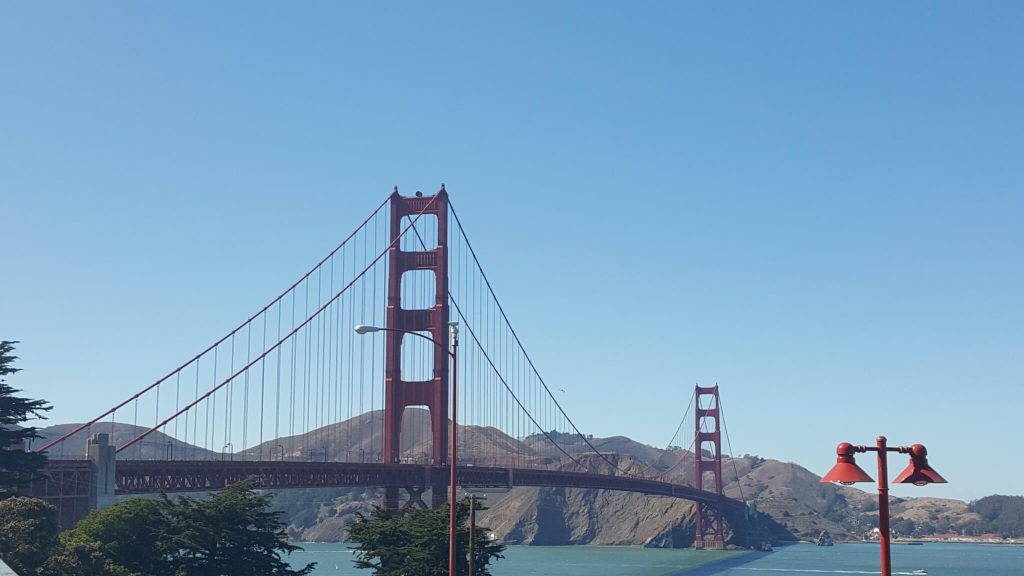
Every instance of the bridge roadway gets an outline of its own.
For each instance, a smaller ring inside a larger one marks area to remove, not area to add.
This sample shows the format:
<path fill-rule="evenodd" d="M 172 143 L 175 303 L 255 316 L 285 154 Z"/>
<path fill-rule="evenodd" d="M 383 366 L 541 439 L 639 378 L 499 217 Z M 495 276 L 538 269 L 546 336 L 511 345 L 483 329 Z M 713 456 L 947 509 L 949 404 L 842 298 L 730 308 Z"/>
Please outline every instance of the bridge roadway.
<path fill-rule="evenodd" d="M 116 494 L 134 494 L 214 491 L 251 477 L 258 478 L 264 488 L 383 487 L 414 487 L 447 486 L 449 471 L 447 466 L 404 464 L 331 462 L 202 460 L 198 461 L 120 460 L 116 466 Z M 544 487 L 565 487 L 613 490 L 672 497 L 737 509 L 746 507 L 742 502 L 711 492 L 684 485 L 650 479 L 583 472 L 521 468 L 459 466 L 457 470 L 457 485 L 478 488 L 507 488 L 519 486 Z"/>

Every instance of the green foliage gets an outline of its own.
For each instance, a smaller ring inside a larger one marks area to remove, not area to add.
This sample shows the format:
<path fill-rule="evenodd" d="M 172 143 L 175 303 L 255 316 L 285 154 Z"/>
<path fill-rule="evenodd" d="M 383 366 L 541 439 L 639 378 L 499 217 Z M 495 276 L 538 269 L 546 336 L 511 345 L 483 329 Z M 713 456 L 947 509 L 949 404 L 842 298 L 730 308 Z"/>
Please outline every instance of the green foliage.
<path fill-rule="evenodd" d="M 24 451 L 24 444 L 27 440 L 38 438 L 37 429 L 33 427 L 17 427 L 31 418 L 42 418 L 42 413 L 50 409 L 45 401 L 27 399 L 14 395 L 20 391 L 9 386 L 3 377 L 21 371 L 12 366 L 17 357 L 13 355 L 15 341 L 0 341 L 0 498 L 13 496 L 16 488 L 26 485 L 37 475 L 38 470 L 45 466 L 46 458 L 41 454 Z"/>
<path fill-rule="evenodd" d="M 288 542 L 277 512 L 270 509 L 270 496 L 257 494 L 251 481 L 232 485 L 206 499 L 185 498 L 152 500 L 132 499 L 93 512 L 72 530 L 60 535 L 60 545 L 48 564 L 47 576 L 219 576 L 239 574 L 257 576 L 305 576 L 313 570 L 313 564 L 294 570 L 281 557 L 301 548 Z"/>
<path fill-rule="evenodd" d="M 994 533 L 1007 538 L 1017 538 L 1024 537 L 1024 497 L 1014 496 L 992 495 L 970 503 L 969 509 L 978 514 L 981 518 L 980 522 L 973 528 L 976 533 Z"/>
<path fill-rule="evenodd" d="M 175 530 L 174 508 L 159 500 L 143 499 L 133 499 L 123 501 L 104 509 L 94 511 L 72 530 L 61 535 L 62 546 L 76 551 L 73 558 L 91 557 L 95 554 L 110 561 L 108 567 L 115 564 L 129 573 L 136 573 L 148 576 L 174 576 L 175 572 L 172 562 L 175 552 L 170 546 L 167 536 Z"/>
<path fill-rule="evenodd" d="M 39 499 L 22 497 L 13 497 L 0 502 L 0 555 L 10 567 L 23 576 L 38 574 L 57 543 L 58 525 L 56 511 L 54 507 Z"/>
<path fill-rule="evenodd" d="M 760 466 L 765 462 L 764 458 L 757 455 L 749 454 L 744 453 L 740 458 L 749 461 L 752 469 L 756 468 Z"/>
<path fill-rule="evenodd" d="M 914 534 L 917 527 L 914 521 L 910 519 L 901 519 L 893 522 L 891 525 L 891 531 L 898 536 L 909 536 Z"/>
<path fill-rule="evenodd" d="M 252 482 L 244 482 L 227 487 L 208 500 L 183 498 L 174 503 L 168 500 L 164 503 L 174 509 L 176 527 L 172 541 L 175 549 L 180 550 L 178 558 L 180 563 L 179 574 L 190 576 L 219 576 L 227 574 L 239 574 L 269 576 L 304 576 L 312 571 L 314 563 L 295 571 L 281 558 L 281 553 L 289 554 L 301 548 L 290 543 L 279 520 L 280 513 L 271 510 L 271 496 L 254 493 Z"/>
<path fill-rule="evenodd" d="M 351 539 L 359 544 L 355 563 L 358 568 L 373 569 L 376 576 L 446 576 L 448 566 L 448 553 L 449 507 L 425 510 L 415 509 L 398 515 L 376 506 L 369 517 L 360 513 L 356 514 L 356 520 L 349 528 Z M 477 527 L 473 535 L 474 547 L 474 576 L 490 576 L 489 563 L 503 557 L 504 545 L 490 540 L 488 528 Z M 458 525 L 456 544 L 457 575 L 468 576 L 468 556 L 469 528 L 465 525 L 469 515 L 469 503 L 465 500 L 457 504 L 456 516 Z M 477 511 L 485 509 L 478 503 Z"/>
<path fill-rule="evenodd" d="M 81 537 L 73 537 L 67 538 L 62 533 L 61 543 L 50 558 L 41 574 L 45 576 L 147 576 L 140 573 L 133 572 L 118 564 L 106 554 L 101 543 Z"/>

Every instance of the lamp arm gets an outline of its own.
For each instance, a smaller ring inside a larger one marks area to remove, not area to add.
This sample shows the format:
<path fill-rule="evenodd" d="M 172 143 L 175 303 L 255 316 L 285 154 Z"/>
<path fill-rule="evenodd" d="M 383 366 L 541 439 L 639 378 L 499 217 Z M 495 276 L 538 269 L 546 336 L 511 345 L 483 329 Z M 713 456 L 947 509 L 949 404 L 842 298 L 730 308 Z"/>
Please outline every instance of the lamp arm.
<path fill-rule="evenodd" d="M 443 349 L 443 345 L 431 337 L 425 335 L 415 331 L 403 329 L 383 327 L 379 327 L 379 331 L 385 331 L 402 333 L 417 336 L 431 342 L 436 346 Z M 454 353 L 449 350 L 447 353 L 452 359 L 456 359 Z"/>
<path fill-rule="evenodd" d="M 854 445 L 852 448 L 854 453 L 880 452 L 880 449 L 876 446 Z M 907 446 L 885 446 L 885 452 L 890 452 L 904 454 L 909 454 L 911 451 L 911 447 Z"/>

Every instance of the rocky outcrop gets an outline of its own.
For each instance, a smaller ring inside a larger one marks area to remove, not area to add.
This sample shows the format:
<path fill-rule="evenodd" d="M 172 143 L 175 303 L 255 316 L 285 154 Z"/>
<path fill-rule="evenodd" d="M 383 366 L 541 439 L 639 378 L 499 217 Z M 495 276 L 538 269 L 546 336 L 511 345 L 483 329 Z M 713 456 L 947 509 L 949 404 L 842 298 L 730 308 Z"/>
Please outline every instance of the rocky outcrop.
<path fill-rule="evenodd" d="M 492 528 L 496 536 L 509 543 L 518 544 L 551 545 L 586 544 L 599 545 L 637 545 L 665 547 L 692 545 L 694 504 L 683 500 L 620 492 L 569 488 L 516 488 L 505 494 L 494 494 L 487 502 L 491 508 L 480 515 L 480 522 Z"/>

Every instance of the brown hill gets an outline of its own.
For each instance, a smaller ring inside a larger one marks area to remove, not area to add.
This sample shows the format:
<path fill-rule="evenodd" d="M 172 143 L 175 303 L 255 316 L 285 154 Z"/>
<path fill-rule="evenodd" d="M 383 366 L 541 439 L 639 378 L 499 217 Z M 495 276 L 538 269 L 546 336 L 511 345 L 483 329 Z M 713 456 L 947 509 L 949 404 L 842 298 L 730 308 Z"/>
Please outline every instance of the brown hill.
<path fill-rule="evenodd" d="M 552 545 L 578 544 L 606 545 L 683 546 L 692 544 L 694 503 L 682 500 L 620 492 L 566 488 L 516 488 L 505 494 L 492 494 L 486 504 L 491 508 L 480 515 L 480 523 L 490 527 L 498 538 L 514 544 Z"/>
<path fill-rule="evenodd" d="M 967 503 L 958 500 L 924 497 L 903 500 L 898 498 L 890 505 L 890 515 L 892 519 L 892 527 L 905 536 L 913 535 L 915 531 L 921 533 L 944 532 L 960 533 L 963 528 L 981 521 L 980 515 L 969 510 Z M 914 523 L 912 527 L 906 525 L 906 519 Z"/>
<path fill-rule="evenodd" d="M 110 434 L 110 442 L 115 446 L 121 446 L 147 430 L 146 428 L 123 423 L 101 422 L 76 434 L 52 449 L 48 454 L 53 459 L 78 459 L 85 458 L 87 441 L 91 434 L 100 433 Z M 171 457 L 182 458 L 184 454 L 191 459 L 206 459 L 220 457 L 218 453 L 186 443 L 160 432 L 156 431 L 128 449 L 128 453 L 119 456 L 137 459 L 162 459 Z M 77 428 L 81 424 L 61 424 L 38 429 L 41 438 L 33 442 L 33 447 L 41 447 L 50 441 Z"/>
<path fill-rule="evenodd" d="M 303 434 L 282 437 L 241 451 L 241 455 L 250 458 L 266 458 L 292 460 L 326 459 L 333 461 L 379 461 L 383 447 L 383 411 L 373 411 Z M 458 439 L 460 461 L 479 465 L 516 460 L 523 462 L 535 462 L 540 456 L 519 441 L 492 427 L 460 426 Z M 429 412 L 421 408 L 407 408 L 403 415 L 401 454 L 402 461 L 413 463 L 429 463 L 432 455 Z"/>
<path fill-rule="evenodd" d="M 560 488 L 523 488 L 487 493 L 489 510 L 481 514 L 481 521 L 507 542 L 526 544 L 624 544 L 657 546 L 688 545 L 693 539 L 693 504 L 683 501 L 618 492 Z M 724 491 L 731 497 L 746 501 L 779 524 L 762 526 L 758 530 L 774 530 L 773 539 L 779 541 L 794 537 L 812 539 L 825 528 L 837 539 L 859 539 L 877 525 L 877 502 L 874 495 L 852 488 L 821 484 L 818 476 L 795 464 L 749 456 L 723 459 Z M 556 436 L 560 445 L 588 469 L 599 472 L 637 474 L 692 485 L 694 453 L 680 449 L 664 450 L 638 443 L 626 437 L 587 438 L 602 454 L 582 454 L 589 449 L 581 437 Z M 523 460 L 568 469 L 579 468 L 543 435 L 533 435 L 518 441 L 493 428 L 460 427 L 460 448 L 463 460 L 486 466 L 489 457 L 524 454 Z M 355 509 L 365 509 L 380 500 L 362 490 L 355 496 L 343 491 L 328 491 L 306 500 L 316 500 L 316 512 L 303 511 L 291 527 L 293 536 L 305 539 L 343 539 L 346 520 Z M 953 529 L 977 519 L 962 501 L 932 499 L 894 500 L 891 507 L 894 523 L 905 519 L 933 529 Z M 404 457 L 415 458 L 427 454 L 428 443 L 410 441 L 402 446 Z M 426 411 L 411 410 L 412 418 L 423 419 L 406 425 L 406 430 L 426 422 Z"/>
<path fill-rule="evenodd" d="M 693 539 L 693 503 L 682 500 L 608 491 L 562 488 L 520 488 L 486 493 L 488 510 L 481 513 L 481 522 L 491 527 L 497 537 L 511 543 L 534 544 L 620 544 L 658 546 L 691 546 Z M 575 458 L 575 462 L 551 444 L 543 434 L 519 440 L 491 427 L 460 426 L 459 443 L 461 461 L 481 465 L 515 460 L 516 465 L 543 465 L 566 469 L 584 468 L 597 473 L 630 474 L 683 482 L 687 474 L 692 475 L 693 454 L 682 450 L 664 451 L 621 437 L 588 439 L 601 454 L 592 453 L 580 437 L 557 437 L 561 446 Z M 366 511 L 380 499 L 371 489 L 282 491 L 276 498 L 276 506 L 285 511 L 291 537 L 302 540 L 337 541 L 346 538 L 345 527 L 356 511 Z M 350 455 L 354 449 L 380 446 L 377 432 L 383 420 L 379 411 L 297 437 L 275 440 L 274 446 L 295 446 L 295 452 L 284 451 L 291 458 L 318 442 L 329 458 Z M 425 431 L 429 418 L 425 410 L 409 409 L 404 419 L 403 460 L 424 461 L 429 453 L 429 442 L 416 437 L 418 429 Z M 775 539 L 790 537 L 782 529 Z M 766 538 L 763 528 L 757 536 Z"/>
<path fill-rule="evenodd" d="M 688 545 L 693 539 L 693 504 L 685 501 L 626 493 L 565 488 L 519 488 L 488 493 L 487 510 L 481 514 L 481 521 L 507 542 L 527 544 L 624 544 L 657 546 Z M 739 531 L 736 541 L 754 542 L 771 530 L 774 541 L 795 537 L 812 539 L 825 528 L 837 539 L 859 539 L 877 525 L 877 502 L 874 495 L 856 489 L 820 483 L 820 478 L 796 464 L 748 456 L 723 459 L 724 492 L 729 496 L 745 501 L 779 524 L 766 523 L 748 529 L 742 519 L 733 519 Z M 460 426 L 459 443 L 461 461 L 478 465 L 513 462 L 520 466 L 541 465 L 570 470 L 580 468 L 611 474 L 633 474 L 693 485 L 694 453 L 677 448 L 662 450 L 621 436 L 587 439 L 601 454 L 594 454 L 580 436 L 555 435 L 560 446 L 575 457 L 575 463 L 540 433 L 519 440 L 491 427 Z M 383 413 L 377 410 L 308 433 L 280 438 L 241 451 L 247 457 L 373 461 L 380 458 L 383 434 Z M 274 499 L 288 521 L 291 537 L 304 540 L 337 541 L 346 538 L 345 527 L 356 511 L 367 511 L 381 499 L 374 489 L 313 489 L 281 491 Z M 892 499 L 893 527 L 919 535 L 935 532 L 956 532 L 979 520 L 962 501 L 930 498 Z M 404 412 L 402 454 L 404 462 L 430 462 L 429 412 L 411 407 Z M 222 455 L 178 441 L 158 432 L 151 435 L 130 457 L 162 458 L 172 450 L 175 456 L 191 452 L 194 458 L 216 458 Z M 130 424 L 94 425 L 93 432 L 113 432 L 113 444 L 122 444 L 143 430 Z M 76 435 L 56 457 L 84 457 L 86 433 Z M 54 437 L 74 428 L 69 424 L 41 429 L 44 438 Z"/>

